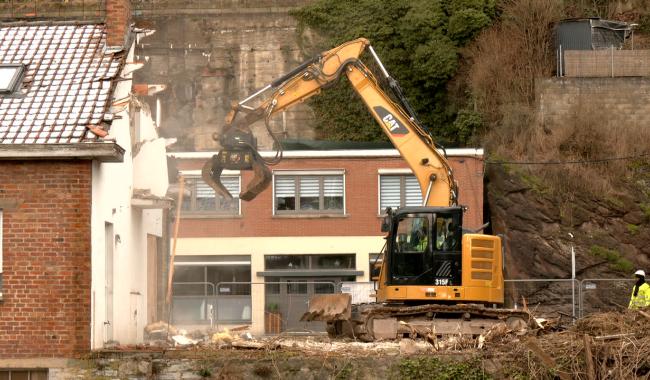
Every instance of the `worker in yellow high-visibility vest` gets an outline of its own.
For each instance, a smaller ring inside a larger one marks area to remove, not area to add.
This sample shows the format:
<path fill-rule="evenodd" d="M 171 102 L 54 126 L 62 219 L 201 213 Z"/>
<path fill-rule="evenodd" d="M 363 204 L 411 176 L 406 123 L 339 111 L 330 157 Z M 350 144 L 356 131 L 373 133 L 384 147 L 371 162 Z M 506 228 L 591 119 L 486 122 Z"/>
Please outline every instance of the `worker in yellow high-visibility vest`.
<path fill-rule="evenodd" d="M 645 272 L 642 270 L 638 270 L 634 273 L 637 280 L 632 291 L 632 293 L 629 305 L 629 309 L 636 309 L 645 307 L 650 306 L 650 285 L 647 284 L 645 280 Z"/>

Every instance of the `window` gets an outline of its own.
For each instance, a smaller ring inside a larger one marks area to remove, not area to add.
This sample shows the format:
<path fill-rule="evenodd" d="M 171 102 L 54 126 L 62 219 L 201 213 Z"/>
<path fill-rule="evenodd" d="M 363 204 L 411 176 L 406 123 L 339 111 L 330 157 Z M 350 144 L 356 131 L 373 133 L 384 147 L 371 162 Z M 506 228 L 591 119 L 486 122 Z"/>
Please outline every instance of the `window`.
<path fill-rule="evenodd" d="M 380 275 L 381 265 L 383 264 L 383 260 L 382 253 L 369 253 L 369 273 L 371 278 L 373 277 L 377 277 Z"/>
<path fill-rule="evenodd" d="M 387 207 L 395 208 L 409 206 L 422 206 L 422 193 L 417 179 L 412 175 L 380 175 L 379 182 L 380 191 L 379 192 L 379 198 L 380 213 L 383 213 Z"/>
<path fill-rule="evenodd" d="M 240 215 L 240 201 L 238 197 L 240 192 L 240 176 L 221 176 L 221 182 L 229 192 L 233 195 L 233 199 L 228 200 L 219 195 L 199 177 L 190 177 L 186 178 L 186 188 L 190 190 L 191 194 L 184 197 L 183 202 L 182 209 L 184 213 L 197 215 L 204 214 L 215 215 L 213 214 L 236 215 Z"/>
<path fill-rule="evenodd" d="M 251 320 L 251 282 L 250 256 L 221 256 L 217 258 L 202 256 L 182 256 L 174 263 L 172 321 L 178 323 L 199 324 L 214 321 L 218 323 L 239 323 Z"/>
<path fill-rule="evenodd" d="M 48 370 L 38 369 L 40 370 L 26 370 L 22 369 L 18 370 L 10 370 L 0 369 L 0 380 L 48 380 Z"/>
<path fill-rule="evenodd" d="M 275 206 L 275 214 L 298 214 L 321 213 L 344 213 L 344 179 L 343 175 L 306 175 L 284 174 L 278 175 L 277 172 L 274 178 Z"/>
<path fill-rule="evenodd" d="M 400 220 L 397 229 L 396 242 L 396 253 L 401 254 L 423 253 L 428 249 L 429 235 L 429 219 L 426 217 L 405 217 Z"/>
<path fill-rule="evenodd" d="M 8 94 L 17 91 L 22 80 L 24 70 L 24 66 L 21 64 L 0 64 L 0 94 Z"/>
<path fill-rule="evenodd" d="M 325 254 L 321 255 L 265 255 L 265 270 L 303 270 L 334 269 L 356 269 L 356 258 L 354 254 Z"/>

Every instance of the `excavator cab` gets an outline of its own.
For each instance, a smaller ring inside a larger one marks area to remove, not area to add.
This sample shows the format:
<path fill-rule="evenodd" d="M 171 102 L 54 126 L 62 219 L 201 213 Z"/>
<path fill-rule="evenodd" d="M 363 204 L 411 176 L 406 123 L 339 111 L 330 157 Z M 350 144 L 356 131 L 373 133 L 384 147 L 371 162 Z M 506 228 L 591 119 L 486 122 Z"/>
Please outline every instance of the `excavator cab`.
<path fill-rule="evenodd" d="M 272 175 L 263 159 L 257 150 L 257 143 L 255 138 L 250 131 L 246 131 L 241 129 L 231 128 L 217 138 L 223 148 L 220 151 L 204 164 L 202 171 L 202 179 L 215 190 L 215 192 L 227 199 L 233 199 L 232 195 L 221 182 L 220 178 L 221 174 L 224 169 L 233 170 L 253 170 L 254 177 L 244 190 L 239 194 L 239 198 L 245 201 L 249 201 L 256 197 L 262 191 L 267 188 L 272 179 Z"/>
<path fill-rule="evenodd" d="M 391 215 L 391 226 L 388 237 L 387 249 L 389 254 L 385 256 L 388 269 L 386 285 L 417 285 L 460 286 L 462 271 L 462 207 L 407 207 L 398 210 Z"/>

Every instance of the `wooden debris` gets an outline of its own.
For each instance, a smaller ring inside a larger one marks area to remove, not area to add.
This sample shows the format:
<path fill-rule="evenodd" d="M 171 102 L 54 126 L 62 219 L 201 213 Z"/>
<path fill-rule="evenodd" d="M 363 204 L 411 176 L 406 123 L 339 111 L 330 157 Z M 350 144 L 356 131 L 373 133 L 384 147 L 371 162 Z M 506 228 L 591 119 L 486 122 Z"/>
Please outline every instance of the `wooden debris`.
<path fill-rule="evenodd" d="M 230 346 L 234 348 L 247 349 L 276 349 L 281 346 L 277 343 L 269 342 L 247 341 L 233 341 Z"/>
<path fill-rule="evenodd" d="M 631 337 L 636 335 L 636 333 L 623 333 L 619 334 L 615 334 L 609 335 L 597 336 L 593 339 L 600 340 L 607 340 L 623 338 L 627 337 Z"/>
<path fill-rule="evenodd" d="M 596 378 L 592 352 L 591 347 L 591 339 L 588 334 L 584 334 L 585 361 L 587 366 L 587 376 L 588 380 L 594 380 Z"/>
<path fill-rule="evenodd" d="M 648 314 L 648 313 L 641 310 L 636 310 L 639 314 L 646 318 L 650 320 L 650 314 Z"/>
<path fill-rule="evenodd" d="M 541 349 L 536 338 L 531 336 L 525 341 L 528 347 L 542 362 L 548 370 L 553 371 L 563 380 L 569 380 L 571 379 L 570 375 L 556 370 L 557 366 L 553 358 Z"/>

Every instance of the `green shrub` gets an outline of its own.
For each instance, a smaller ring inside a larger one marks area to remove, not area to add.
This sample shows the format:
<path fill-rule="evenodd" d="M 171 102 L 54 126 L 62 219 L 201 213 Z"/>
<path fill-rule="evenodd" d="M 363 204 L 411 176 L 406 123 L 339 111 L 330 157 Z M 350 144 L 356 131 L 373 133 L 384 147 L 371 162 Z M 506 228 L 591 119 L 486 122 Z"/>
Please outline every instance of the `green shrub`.
<path fill-rule="evenodd" d="M 629 272 L 633 270 L 634 266 L 632 262 L 622 257 L 618 251 L 596 245 L 590 246 L 590 253 L 595 256 L 603 259 L 607 261 L 613 269 L 623 272 Z"/>

